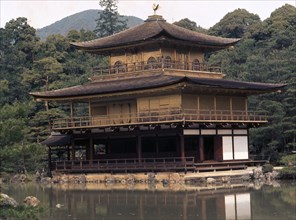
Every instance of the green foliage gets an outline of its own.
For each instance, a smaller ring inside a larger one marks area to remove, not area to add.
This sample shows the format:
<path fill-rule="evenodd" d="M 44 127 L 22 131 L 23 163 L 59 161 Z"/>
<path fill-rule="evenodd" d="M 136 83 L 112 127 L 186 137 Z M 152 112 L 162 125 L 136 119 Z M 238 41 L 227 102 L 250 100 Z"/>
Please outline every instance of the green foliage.
<path fill-rule="evenodd" d="M 209 30 L 209 34 L 226 37 L 233 38 L 241 38 L 247 30 L 249 26 L 256 23 L 260 20 L 259 16 L 254 14 L 250 13 L 244 9 L 236 9 L 236 10 L 227 14 L 216 24 L 211 28 Z"/>
<path fill-rule="evenodd" d="M 19 220 L 36 220 L 40 219 L 40 215 L 43 211 L 44 212 L 43 208 L 35 207 L 29 207 L 22 205 L 15 207 L 1 207 L 0 212 L 0 219 L 5 219 L 10 220 L 8 219 Z"/>
<path fill-rule="evenodd" d="M 127 27 L 127 21 L 122 19 L 124 18 L 118 14 L 117 7 L 117 0 L 100 0 L 99 3 L 102 8 L 104 8 L 104 10 L 99 14 L 99 18 L 96 20 L 97 24 L 97 25 L 94 31 L 99 37 L 103 37 L 108 36 L 126 29 Z"/>
<path fill-rule="evenodd" d="M 29 172 L 34 173 L 38 170 L 46 169 L 47 165 L 47 149 L 45 146 L 38 144 L 33 144 L 29 143 L 27 144 L 15 144 L 0 150 L 0 155 L 1 163 L 0 172 L 15 173 L 22 173 Z"/>
<path fill-rule="evenodd" d="M 270 164 L 264 164 L 262 167 L 262 172 L 264 173 L 273 172 L 273 166 Z"/>
<path fill-rule="evenodd" d="M 207 30 L 201 27 L 202 26 L 197 26 L 196 22 L 189 20 L 191 19 L 185 18 L 186 19 L 181 19 L 180 21 L 172 23 L 174 24 L 181 27 L 194 31 L 202 33 L 207 33 Z"/>
<path fill-rule="evenodd" d="M 296 154 L 292 154 L 284 156 L 283 156 L 280 161 L 280 163 L 284 164 L 286 166 L 296 166 Z"/>
<path fill-rule="evenodd" d="M 1 53 L 0 68 L 1 68 L 0 75 L 0 170 L 11 173 L 20 172 L 35 172 L 40 169 L 47 167 L 47 148 L 38 144 L 46 138 L 49 134 L 49 118 L 63 117 L 65 115 L 63 110 L 50 106 L 49 111 L 45 111 L 44 104 L 33 102 L 29 92 L 56 89 L 79 84 L 85 82 L 91 73 L 91 68 L 101 62 L 100 58 L 79 52 L 70 46 L 69 41 L 76 36 L 76 40 L 89 39 L 94 37 L 94 33 L 82 30 L 76 34 L 72 32 L 66 37 L 59 35 L 52 35 L 44 42 L 40 42 L 35 34 L 35 30 L 27 24 L 26 18 L 18 18 L 7 23 L 4 29 L 0 29 L 1 34 L 0 55 Z"/>
<path fill-rule="evenodd" d="M 7 104 L 0 108 L 0 148 L 3 148 L 16 143 L 23 142 L 25 139 L 28 132 L 28 128 L 27 128 L 26 124 L 28 121 L 28 117 L 31 113 L 31 109 L 32 103 L 22 103 L 16 102 L 12 105 Z"/>
<path fill-rule="evenodd" d="M 67 116 L 64 112 L 63 110 L 56 108 L 51 108 L 47 111 L 38 111 L 31 119 L 28 123 L 29 129 L 30 127 L 29 137 L 30 141 L 33 141 L 38 143 L 45 140 L 50 134 L 49 125 L 49 123 L 51 119 L 60 118 L 64 118 Z"/>
<path fill-rule="evenodd" d="M 279 178 L 282 179 L 296 179 L 296 168 L 295 166 L 293 167 L 285 167 L 279 171 Z"/>

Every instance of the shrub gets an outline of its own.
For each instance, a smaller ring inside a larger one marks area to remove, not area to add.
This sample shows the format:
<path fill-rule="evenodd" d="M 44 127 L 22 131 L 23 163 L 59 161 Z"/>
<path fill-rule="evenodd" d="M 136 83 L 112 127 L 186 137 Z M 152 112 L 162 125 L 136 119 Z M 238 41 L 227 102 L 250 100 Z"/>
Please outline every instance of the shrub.
<path fill-rule="evenodd" d="M 296 167 L 285 167 L 279 171 L 279 178 L 282 179 L 296 179 Z"/>
<path fill-rule="evenodd" d="M 270 164 L 264 164 L 262 167 L 262 172 L 265 173 L 272 172 L 273 170 L 273 166 Z"/>
<path fill-rule="evenodd" d="M 289 155 L 283 156 L 280 161 L 280 163 L 284 164 L 286 166 L 295 166 L 296 164 L 296 154 L 291 154 Z"/>

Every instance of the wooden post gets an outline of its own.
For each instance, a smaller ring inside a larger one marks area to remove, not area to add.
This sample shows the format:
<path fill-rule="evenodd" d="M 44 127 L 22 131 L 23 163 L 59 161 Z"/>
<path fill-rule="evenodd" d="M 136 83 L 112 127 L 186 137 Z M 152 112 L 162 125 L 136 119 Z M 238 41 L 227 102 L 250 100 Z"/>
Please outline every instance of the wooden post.
<path fill-rule="evenodd" d="M 180 152 L 182 161 L 186 160 L 185 159 L 185 151 L 184 138 L 184 134 L 182 133 L 179 134 L 180 142 Z"/>
<path fill-rule="evenodd" d="M 200 162 L 203 162 L 204 160 L 204 143 L 203 138 L 200 134 L 199 139 L 199 150 L 200 158 Z"/>
<path fill-rule="evenodd" d="M 231 118 L 229 119 L 233 120 L 233 101 L 231 100 L 233 100 L 231 96 L 230 99 L 230 116 Z"/>
<path fill-rule="evenodd" d="M 68 144 L 67 147 L 67 160 L 70 160 L 70 149 Z"/>
<path fill-rule="evenodd" d="M 73 118 L 73 102 L 71 100 L 70 105 L 70 117 Z"/>
<path fill-rule="evenodd" d="M 70 106 L 70 121 L 71 125 L 69 126 L 74 126 L 74 114 L 73 101 L 71 101 Z"/>
<path fill-rule="evenodd" d="M 88 106 L 89 110 L 88 108 L 89 112 L 89 125 L 92 125 L 92 112 L 91 105 L 91 101 L 89 100 Z"/>
<path fill-rule="evenodd" d="M 92 164 L 93 160 L 94 149 L 93 138 L 94 137 L 90 137 L 89 142 L 89 156 L 90 164 Z"/>
<path fill-rule="evenodd" d="M 139 134 L 137 137 L 137 154 L 139 161 L 141 160 L 142 156 L 142 146 L 141 137 Z"/>
<path fill-rule="evenodd" d="M 72 159 L 74 162 L 75 158 L 75 142 L 73 139 L 71 142 L 71 151 Z"/>

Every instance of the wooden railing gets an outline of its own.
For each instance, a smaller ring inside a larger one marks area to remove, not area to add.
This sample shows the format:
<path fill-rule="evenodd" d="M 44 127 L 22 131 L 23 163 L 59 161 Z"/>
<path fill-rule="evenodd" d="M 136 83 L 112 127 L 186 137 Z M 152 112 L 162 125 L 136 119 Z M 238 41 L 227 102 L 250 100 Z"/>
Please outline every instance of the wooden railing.
<path fill-rule="evenodd" d="M 116 172 L 142 171 L 140 172 L 165 171 L 185 171 L 194 170 L 194 157 L 183 157 L 185 158 L 177 157 L 170 158 L 145 158 L 137 159 L 133 158 L 127 159 L 111 159 L 89 160 L 74 160 L 58 161 L 52 162 L 52 170 L 67 172 L 108 172 L 112 171 Z"/>
<path fill-rule="evenodd" d="M 263 123 L 267 122 L 267 118 L 266 114 L 262 112 L 246 111 L 208 110 L 175 109 L 170 109 L 155 111 L 135 113 L 123 114 L 118 114 L 102 116 L 87 116 L 67 118 L 60 118 L 51 120 L 51 129 L 54 130 L 65 129 L 107 127 L 113 127 L 134 125 L 157 124 L 165 123 L 184 122 L 188 122 L 205 123 L 209 122 L 214 123 L 229 123 L 233 122 L 250 123 Z"/>
<path fill-rule="evenodd" d="M 170 60 L 160 59 L 158 61 L 152 62 L 137 62 L 118 65 L 106 67 L 94 67 L 92 72 L 96 75 L 106 75 L 120 73 L 132 72 L 139 71 L 155 69 L 166 69 L 185 70 L 198 71 L 207 72 L 220 73 L 222 72 L 221 67 L 221 65 L 209 65 L 205 63 L 183 62 L 174 61 Z"/>

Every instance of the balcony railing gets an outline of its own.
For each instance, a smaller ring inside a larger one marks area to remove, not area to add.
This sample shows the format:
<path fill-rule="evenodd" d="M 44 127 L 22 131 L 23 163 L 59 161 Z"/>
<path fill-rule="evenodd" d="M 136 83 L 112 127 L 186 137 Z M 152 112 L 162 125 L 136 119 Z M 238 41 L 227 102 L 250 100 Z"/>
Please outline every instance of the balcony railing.
<path fill-rule="evenodd" d="M 60 118 L 51 120 L 51 129 L 54 130 L 68 129 L 85 128 L 95 128 L 114 127 L 135 125 L 156 124 L 161 124 L 181 122 L 210 123 L 238 123 L 236 122 L 245 123 L 263 123 L 267 122 L 267 115 L 263 112 L 246 111 L 210 110 L 201 110 L 179 109 L 175 109 L 170 109 L 154 111 L 124 114 L 119 114 L 100 116 L 87 116 L 67 118 Z"/>
<path fill-rule="evenodd" d="M 122 171 L 126 172 L 131 171 L 177 171 L 184 170 L 182 171 L 194 170 L 194 157 L 186 157 L 182 158 L 178 157 L 172 157 L 170 158 L 144 158 L 138 159 L 134 158 L 124 159 L 110 159 L 90 160 L 86 160 L 58 161 L 52 162 L 51 166 L 52 170 L 67 172 L 99 172 L 118 171 Z"/>
<path fill-rule="evenodd" d="M 222 73 L 221 66 L 222 65 L 216 65 L 216 66 L 203 63 L 189 62 L 183 62 L 161 59 L 157 60 L 159 61 L 151 62 L 137 62 L 117 65 L 106 67 L 97 67 L 93 68 L 93 73 L 96 75 L 106 75 L 120 73 L 134 72 L 138 71 L 158 69 L 166 69 L 185 70 L 189 70 L 199 72 L 205 72 Z"/>

